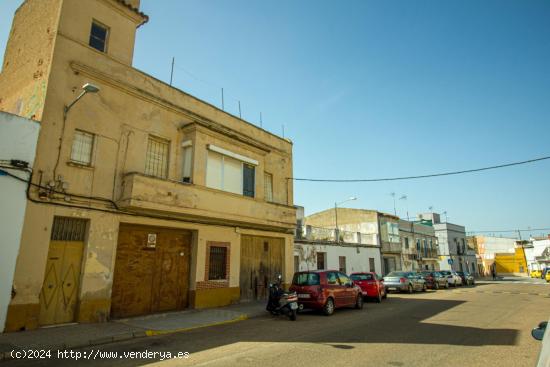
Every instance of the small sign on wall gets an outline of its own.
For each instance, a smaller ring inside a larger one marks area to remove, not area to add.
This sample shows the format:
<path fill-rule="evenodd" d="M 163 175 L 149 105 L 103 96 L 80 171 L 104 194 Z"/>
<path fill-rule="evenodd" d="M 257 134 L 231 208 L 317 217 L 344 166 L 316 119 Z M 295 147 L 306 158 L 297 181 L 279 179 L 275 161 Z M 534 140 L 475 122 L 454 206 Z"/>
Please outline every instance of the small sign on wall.
<path fill-rule="evenodd" d="M 150 248 L 156 248 L 157 236 L 157 234 L 155 233 L 149 233 L 147 237 L 147 247 Z"/>

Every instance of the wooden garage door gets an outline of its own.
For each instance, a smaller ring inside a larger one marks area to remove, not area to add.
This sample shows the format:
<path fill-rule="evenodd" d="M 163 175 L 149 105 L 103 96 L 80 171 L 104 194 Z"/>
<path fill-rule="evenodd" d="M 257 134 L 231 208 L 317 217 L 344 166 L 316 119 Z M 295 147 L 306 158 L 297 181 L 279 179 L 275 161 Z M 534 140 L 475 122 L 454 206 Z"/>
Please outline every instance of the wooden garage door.
<path fill-rule="evenodd" d="M 189 232 L 152 227 L 121 225 L 119 233 L 113 283 L 112 296 L 111 317 L 116 318 L 143 315 L 156 312 L 185 309 L 188 305 L 189 275 L 191 234 Z"/>
<path fill-rule="evenodd" d="M 279 274 L 283 274 L 284 266 L 284 239 L 280 238 L 276 238 L 252 236 L 241 236 L 241 243 L 240 292 L 242 301 L 261 300 L 266 299 L 268 294 L 267 289 L 269 283 L 274 282 Z"/>

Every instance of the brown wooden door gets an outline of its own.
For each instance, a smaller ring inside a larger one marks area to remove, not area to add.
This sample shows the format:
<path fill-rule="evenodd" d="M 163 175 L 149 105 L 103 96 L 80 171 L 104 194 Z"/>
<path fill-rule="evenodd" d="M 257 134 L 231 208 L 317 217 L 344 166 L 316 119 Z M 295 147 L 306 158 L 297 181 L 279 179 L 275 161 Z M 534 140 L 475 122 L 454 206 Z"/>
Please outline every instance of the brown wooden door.
<path fill-rule="evenodd" d="M 112 296 L 111 316 L 115 318 L 143 315 L 158 312 L 185 309 L 188 305 L 189 271 L 191 234 L 188 232 L 152 227 L 121 225 L 119 233 L 113 283 Z M 150 242 L 150 235 L 156 235 L 156 240 L 154 244 Z"/>
<path fill-rule="evenodd" d="M 284 252 L 284 239 L 243 235 L 241 238 L 241 259 L 240 282 L 241 301 L 263 300 L 267 298 L 269 283 L 274 282 L 279 274 L 283 274 Z"/>

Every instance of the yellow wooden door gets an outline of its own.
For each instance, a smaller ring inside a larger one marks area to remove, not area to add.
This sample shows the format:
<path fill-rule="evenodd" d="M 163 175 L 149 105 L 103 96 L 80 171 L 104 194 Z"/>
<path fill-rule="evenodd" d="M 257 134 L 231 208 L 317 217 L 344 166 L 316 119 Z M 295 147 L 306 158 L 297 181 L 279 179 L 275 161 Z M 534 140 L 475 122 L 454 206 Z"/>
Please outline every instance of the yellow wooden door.
<path fill-rule="evenodd" d="M 51 241 L 50 244 L 43 286 L 40 296 L 40 314 L 39 321 L 40 325 L 46 325 L 72 322 L 75 318 L 75 310 L 77 302 L 82 260 L 82 256 L 84 243 L 80 241 Z"/>

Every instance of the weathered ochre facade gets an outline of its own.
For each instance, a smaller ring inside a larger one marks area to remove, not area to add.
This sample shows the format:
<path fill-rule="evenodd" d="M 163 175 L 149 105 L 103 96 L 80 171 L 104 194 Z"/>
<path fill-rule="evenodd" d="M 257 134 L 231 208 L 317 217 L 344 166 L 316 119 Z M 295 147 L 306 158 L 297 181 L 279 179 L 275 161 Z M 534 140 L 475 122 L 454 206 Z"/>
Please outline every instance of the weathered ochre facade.
<path fill-rule="evenodd" d="M 102 322 L 110 318 L 111 296 L 119 227 L 121 223 L 191 231 L 193 235 L 189 276 L 189 306 L 197 308 L 225 305 L 239 300 L 239 280 L 241 235 L 284 239 L 284 278 L 292 277 L 293 230 L 296 222 L 293 201 L 292 174 L 292 143 L 231 115 L 133 68 L 132 61 L 136 28 L 147 21 L 147 17 L 138 11 L 139 1 L 105 0 L 27 0 L 16 13 L 0 79 L 0 110 L 39 120 L 42 124 L 32 182 L 44 188 L 31 187 L 14 282 L 15 295 L 8 310 L 7 331 L 37 328 L 39 324 L 40 303 L 54 217 L 84 218 L 88 221 L 74 322 Z M 255 170 L 254 198 L 206 187 L 207 156 L 210 144 L 257 162 Z M 146 148 L 150 136 L 169 142 L 167 178 L 145 176 Z M 229 279 L 210 282 L 207 275 L 207 242 L 227 243 L 230 248 L 228 263 Z M 91 166 L 71 163 L 71 149 L 76 129 L 94 134 Z M 109 27 L 107 52 L 100 52 L 88 45 L 91 24 L 94 19 Z M 182 183 L 182 142 L 192 146 L 192 183 Z M 100 93 L 86 95 L 64 116 L 64 107 L 74 100 L 86 82 L 100 87 Z M 273 175 L 273 197 L 268 203 L 264 190 L 264 171 Z M 55 191 L 46 189 L 51 181 Z"/>

